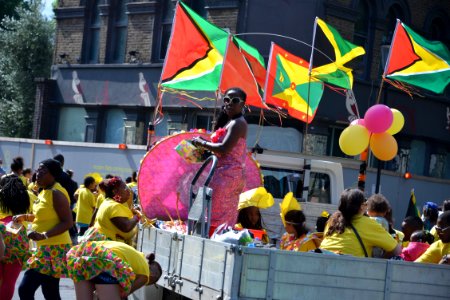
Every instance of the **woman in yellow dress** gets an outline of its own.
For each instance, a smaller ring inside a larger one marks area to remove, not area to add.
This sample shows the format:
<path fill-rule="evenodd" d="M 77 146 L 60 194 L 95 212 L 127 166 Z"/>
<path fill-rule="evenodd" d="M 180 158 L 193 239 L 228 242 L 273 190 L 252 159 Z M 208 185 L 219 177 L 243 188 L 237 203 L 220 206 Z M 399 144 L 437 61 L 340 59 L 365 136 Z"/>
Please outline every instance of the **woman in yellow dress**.
<path fill-rule="evenodd" d="M 89 229 L 81 240 L 84 241 L 88 240 L 93 241 L 104 240 L 123 241 L 128 242 L 133 238 L 137 231 L 137 227 L 136 226 L 140 219 L 139 214 L 133 209 L 129 209 L 127 202 L 130 198 L 131 192 L 124 182 L 118 177 L 113 177 L 113 178 L 102 181 L 99 186 L 105 193 L 105 199 L 98 210 L 95 222 L 93 227 Z"/>
<path fill-rule="evenodd" d="M 68 253 L 67 257 L 69 277 L 75 282 L 76 299 L 90 300 L 94 297 L 94 289 L 99 299 L 118 300 L 126 297 L 142 286 L 156 283 L 162 274 L 161 266 L 154 259 L 154 254 L 145 255 L 132 247 L 121 242 L 113 241 L 89 241 L 73 247 Z"/>
<path fill-rule="evenodd" d="M 70 208 L 70 201 L 67 192 L 57 181 L 62 172 L 61 166 L 59 162 L 53 159 L 48 159 L 41 162 L 37 171 L 37 183 L 42 189 L 37 198 L 33 206 L 33 214 L 23 214 L 14 216 L 13 220 L 16 222 L 21 222 L 25 221 L 32 222 L 32 231 L 28 233 L 28 237 L 36 242 L 36 248 L 27 262 L 28 269 L 25 273 L 19 288 L 19 295 L 21 299 L 33 299 L 35 291 L 41 286 L 45 299 L 60 299 L 59 290 L 59 281 L 61 277 L 66 277 L 67 273 L 66 264 L 66 253 L 71 247 L 72 242 L 68 231 L 73 225 L 73 220 Z"/>

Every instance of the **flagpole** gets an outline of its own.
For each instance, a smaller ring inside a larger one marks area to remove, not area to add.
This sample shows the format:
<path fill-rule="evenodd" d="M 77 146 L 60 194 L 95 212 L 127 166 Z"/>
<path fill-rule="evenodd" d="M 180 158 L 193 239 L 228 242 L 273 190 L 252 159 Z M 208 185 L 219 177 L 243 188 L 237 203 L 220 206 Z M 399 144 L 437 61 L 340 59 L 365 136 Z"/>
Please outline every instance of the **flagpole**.
<path fill-rule="evenodd" d="M 222 66 L 219 81 L 218 86 L 216 92 L 216 96 L 214 109 L 213 114 L 213 119 L 212 123 L 213 127 L 214 128 L 216 124 L 216 114 L 218 101 L 218 97 L 221 95 L 221 91 L 220 88 L 224 70 L 225 63 L 226 57 L 227 59 L 228 47 L 230 42 L 232 38 L 232 36 L 230 32 L 228 32 L 228 36 L 226 45 L 225 52 L 223 58 Z"/>
<path fill-rule="evenodd" d="M 401 21 L 398 19 L 397 18 L 396 25 L 394 32 L 389 50 L 388 56 L 385 63 L 384 70 L 382 75 L 382 79 L 378 95 L 376 102 L 376 104 L 379 104 L 380 103 L 381 95 L 384 84 L 385 78 L 387 73 L 387 69 L 389 65 L 391 57 L 392 51 L 392 44 L 395 39 L 397 32 L 399 24 L 400 26 Z"/>
<path fill-rule="evenodd" d="M 264 89 L 263 100 L 264 104 L 268 105 L 266 104 L 267 94 L 267 87 L 269 78 L 270 70 L 272 62 L 272 55 L 274 44 L 274 42 L 271 42 L 271 46 L 270 48 L 268 64 L 265 81 Z"/>
<path fill-rule="evenodd" d="M 318 17 L 316 17 L 314 22 L 313 33 L 311 48 L 311 53 L 309 62 L 308 77 L 308 87 L 307 100 L 306 119 L 306 123 L 303 140 L 303 152 L 306 153 L 306 141 L 308 133 L 309 116 L 310 104 L 310 98 L 311 78 L 311 74 L 313 62 L 313 58 L 315 45 L 315 41 L 317 25 L 317 21 Z"/>

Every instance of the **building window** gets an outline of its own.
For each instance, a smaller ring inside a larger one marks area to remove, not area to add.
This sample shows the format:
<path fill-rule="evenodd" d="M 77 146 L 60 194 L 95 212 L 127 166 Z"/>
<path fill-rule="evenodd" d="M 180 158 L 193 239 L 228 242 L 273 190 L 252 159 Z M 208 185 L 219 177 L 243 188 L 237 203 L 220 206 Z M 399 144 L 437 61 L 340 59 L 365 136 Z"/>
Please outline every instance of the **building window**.
<path fill-rule="evenodd" d="M 111 12 L 113 17 L 111 23 L 111 38 L 110 42 L 111 56 L 110 61 L 113 63 L 124 63 L 126 55 L 127 30 L 128 20 L 126 7 L 129 0 L 117 0 L 115 6 L 112 6 Z"/>
<path fill-rule="evenodd" d="M 154 59 L 157 61 L 164 61 L 170 38 L 175 9 L 177 2 L 172 0 L 161 0 L 160 13 L 160 22 L 159 31 L 157 30 L 155 31 L 157 35 L 155 40 L 159 42 L 155 43 L 157 49 L 153 52 L 156 53 Z"/>
<path fill-rule="evenodd" d="M 60 109 L 59 117 L 58 136 L 58 140 L 66 141 L 81 142 L 85 142 L 85 130 L 87 123 L 85 117 L 86 113 L 87 114 L 85 109 L 81 107 L 64 107 Z"/>
<path fill-rule="evenodd" d="M 124 120 L 126 119 L 126 115 L 122 109 L 112 109 L 108 110 L 106 114 L 105 139 L 104 138 L 105 143 L 110 143 L 117 144 L 124 143 Z"/>
<path fill-rule="evenodd" d="M 93 1 L 88 20 L 86 32 L 87 32 L 85 40 L 84 51 L 84 62 L 91 64 L 99 63 L 99 55 L 100 39 L 101 19 L 99 6 L 100 0 Z"/>
<path fill-rule="evenodd" d="M 214 115 L 212 114 L 198 114 L 196 118 L 196 124 L 195 128 L 200 129 L 204 129 L 208 131 L 213 131 L 212 124 L 214 117 Z"/>
<path fill-rule="evenodd" d="M 353 68 L 355 77 L 362 79 L 368 79 L 370 72 L 370 61 L 369 59 L 370 55 L 369 50 L 370 52 L 370 35 L 369 28 L 371 17 L 368 3 L 366 1 L 360 0 L 357 6 L 357 14 L 358 16 L 355 22 L 353 41 L 354 45 L 362 46 L 366 50 L 366 54 L 357 58 L 349 65 Z"/>

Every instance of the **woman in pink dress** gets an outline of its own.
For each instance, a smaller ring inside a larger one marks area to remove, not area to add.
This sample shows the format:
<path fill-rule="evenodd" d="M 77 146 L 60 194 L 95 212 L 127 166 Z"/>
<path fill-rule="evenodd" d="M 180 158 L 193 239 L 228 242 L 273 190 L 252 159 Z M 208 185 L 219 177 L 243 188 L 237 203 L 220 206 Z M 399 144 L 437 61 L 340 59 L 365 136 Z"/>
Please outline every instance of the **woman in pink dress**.
<path fill-rule="evenodd" d="M 211 141 L 204 140 L 199 137 L 193 140 L 193 144 L 204 148 L 214 153 L 218 158 L 218 162 L 214 176 L 209 186 L 213 189 L 212 201 L 211 224 L 213 228 L 223 223 L 227 223 L 232 226 L 235 222 L 237 217 L 237 206 L 239 199 L 239 194 L 242 192 L 245 185 L 245 169 L 246 149 L 247 123 L 243 116 L 243 110 L 246 99 L 246 95 L 244 91 L 238 88 L 231 88 L 225 92 L 223 99 L 224 105 L 222 116 L 226 118 L 220 118 L 215 127 L 215 131 L 211 137 Z"/>

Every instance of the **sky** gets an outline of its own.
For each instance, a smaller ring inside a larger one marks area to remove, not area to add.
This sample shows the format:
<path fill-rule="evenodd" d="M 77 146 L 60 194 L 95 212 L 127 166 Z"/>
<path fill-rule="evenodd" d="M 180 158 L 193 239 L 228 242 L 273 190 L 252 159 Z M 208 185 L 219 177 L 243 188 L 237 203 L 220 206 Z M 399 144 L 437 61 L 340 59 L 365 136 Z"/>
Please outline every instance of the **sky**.
<path fill-rule="evenodd" d="M 54 14 L 52 8 L 52 4 L 53 0 L 43 0 L 44 6 L 43 14 L 46 18 L 50 19 L 54 17 Z"/>

